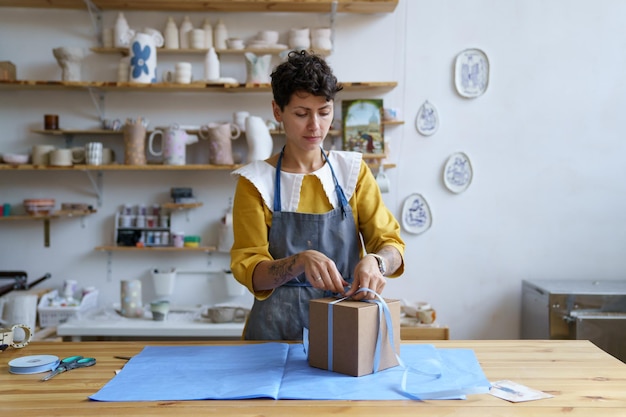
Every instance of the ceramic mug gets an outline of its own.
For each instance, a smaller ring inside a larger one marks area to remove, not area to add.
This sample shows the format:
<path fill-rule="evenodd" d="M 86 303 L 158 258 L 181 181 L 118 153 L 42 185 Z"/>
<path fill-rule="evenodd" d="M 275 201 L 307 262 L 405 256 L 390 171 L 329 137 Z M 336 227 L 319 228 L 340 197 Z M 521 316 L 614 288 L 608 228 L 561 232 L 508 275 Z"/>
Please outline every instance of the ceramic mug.
<path fill-rule="evenodd" d="M 33 165 L 40 165 L 45 166 L 50 164 L 50 153 L 56 149 L 54 145 L 34 145 L 32 149 L 32 161 Z"/>
<path fill-rule="evenodd" d="M 236 321 L 240 322 L 244 320 L 247 314 L 247 310 L 240 307 L 223 306 L 219 307 L 214 307 L 208 308 L 207 312 L 207 316 L 212 322 L 219 323 L 232 322 Z"/>
<path fill-rule="evenodd" d="M 101 165 L 103 157 L 103 144 L 100 142 L 91 142 L 86 144 L 84 150 L 85 160 L 88 165 Z"/>
<path fill-rule="evenodd" d="M 72 149 L 72 161 L 74 164 L 78 164 L 86 162 L 85 161 L 86 153 L 84 147 L 75 147 L 70 149 Z"/>
<path fill-rule="evenodd" d="M 19 292 L 11 295 L 5 303 L 2 321 L 3 325 L 10 326 L 15 324 L 22 323 L 30 329 L 30 333 L 33 333 L 36 325 L 38 296 L 34 294 L 19 294 Z M 14 332 L 14 337 L 18 340 L 24 340 L 28 338 L 25 332 L 22 328 L 16 328 Z"/>
<path fill-rule="evenodd" d="M 113 149 L 109 148 L 103 148 L 102 151 L 102 165 L 107 165 L 112 164 L 116 162 L 115 157 L 115 152 Z"/>
<path fill-rule="evenodd" d="M 73 166 L 73 153 L 72 149 L 67 149 L 55 149 L 49 153 L 50 165 L 53 166 Z"/>
<path fill-rule="evenodd" d="M 29 344 L 32 337 L 32 333 L 29 327 L 23 324 L 16 324 L 5 328 L 0 328 L 0 351 L 4 351 L 8 347 L 18 348 L 22 348 Z M 14 334 L 16 329 L 22 329 L 25 335 L 21 342 L 15 342 Z"/>

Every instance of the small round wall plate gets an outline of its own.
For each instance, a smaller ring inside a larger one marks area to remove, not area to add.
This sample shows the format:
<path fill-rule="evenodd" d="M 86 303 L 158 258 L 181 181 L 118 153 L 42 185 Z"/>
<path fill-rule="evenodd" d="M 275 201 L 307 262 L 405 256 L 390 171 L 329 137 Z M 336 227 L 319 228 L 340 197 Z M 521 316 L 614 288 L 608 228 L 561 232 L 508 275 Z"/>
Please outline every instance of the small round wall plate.
<path fill-rule="evenodd" d="M 458 94 L 467 98 L 474 98 L 480 96 L 486 91 L 489 81 L 489 74 L 490 68 L 488 59 L 485 53 L 478 49 L 466 49 L 458 54 L 456 58 L 455 69 L 455 84 Z"/>
<path fill-rule="evenodd" d="M 432 216 L 430 208 L 423 196 L 415 192 L 407 197 L 404 202 L 402 212 L 402 225 L 405 231 L 414 234 L 421 234 L 430 228 L 432 224 Z"/>
<path fill-rule="evenodd" d="M 416 128 L 419 133 L 425 136 L 429 136 L 434 134 L 438 130 L 439 124 L 439 118 L 437 109 L 427 99 L 421 106 L 418 111 L 416 119 Z"/>
<path fill-rule="evenodd" d="M 469 186 L 473 177 L 473 169 L 470 161 L 467 155 L 461 152 L 458 152 L 451 155 L 444 166 L 443 178 L 445 186 L 453 193 L 460 193 L 466 190 Z"/>

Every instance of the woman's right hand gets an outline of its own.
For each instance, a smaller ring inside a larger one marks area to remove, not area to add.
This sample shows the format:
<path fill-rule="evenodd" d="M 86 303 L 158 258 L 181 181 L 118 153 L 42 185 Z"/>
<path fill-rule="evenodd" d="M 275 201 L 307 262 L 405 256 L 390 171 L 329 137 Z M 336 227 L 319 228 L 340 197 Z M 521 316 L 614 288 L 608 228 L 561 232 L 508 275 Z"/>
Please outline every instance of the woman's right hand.
<path fill-rule="evenodd" d="M 343 294 L 349 283 L 345 281 L 339 272 L 334 261 L 319 251 L 313 250 L 306 250 L 299 254 L 299 261 L 303 262 L 305 275 L 307 279 L 313 287 L 320 289 L 328 290 L 336 293 Z"/>

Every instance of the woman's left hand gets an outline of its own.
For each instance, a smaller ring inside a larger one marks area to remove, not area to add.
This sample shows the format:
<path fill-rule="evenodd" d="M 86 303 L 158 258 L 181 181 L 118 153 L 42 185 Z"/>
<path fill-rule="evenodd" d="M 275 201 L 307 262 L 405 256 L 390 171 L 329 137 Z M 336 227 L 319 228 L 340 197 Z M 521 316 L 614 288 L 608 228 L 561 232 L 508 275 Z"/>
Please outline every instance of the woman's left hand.
<path fill-rule="evenodd" d="M 372 256 L 364 256 L 356 266 L 354 272 L 354 279 L 350 289 L 343 295 L 347 297 L 353 296 L 353 299 L 357 300 L 368 299 L 374 299 L 375 295 L 369 292 L 362 292 L 355 294 L 360 288 L 368 288 L 380 295 L 382 292 L 386 284 L 386 279 L 380 271 L 377 260 Z"/>

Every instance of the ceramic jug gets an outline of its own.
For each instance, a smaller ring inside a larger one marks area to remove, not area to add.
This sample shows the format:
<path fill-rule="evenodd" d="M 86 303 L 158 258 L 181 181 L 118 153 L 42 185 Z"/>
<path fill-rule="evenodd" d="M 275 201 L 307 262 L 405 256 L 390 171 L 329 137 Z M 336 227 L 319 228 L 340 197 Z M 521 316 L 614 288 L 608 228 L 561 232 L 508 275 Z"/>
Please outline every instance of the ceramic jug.
<path fill-rule="evenodd" d="M 210 123 L 200 127 L 199 134 L 201 138 L 208 140 L 209 144 L 209 163 L 216 165 L 230 165 L 234 164 L 231 141 L 236 139 L 240 136 L 241 132 L 238 126 L 233 123 Z"/>
<path fill-rule="evenodd" d="M 154 36 L 141 32 L 137 32 L 133 38 L 130 47 L 130 81 L 136 83 L 152 83 L 157 82 L 156 74 L 157 62 L 156 41 Z"/>
<path fill-rule="evenodd" d="M 152 156 L 163 156 L 163 163 L 166 165 L 185 165 L 186 161 L 186 146 L 197 142 L 198 138 L 194 135 L 190 135 L 176 124 L 164 129 L 157 129 L 152 132 L 149 137 L 149 151 Z M 155 151 L 153 146 L 155 137 L 161 136 L 161 151 Z"/>
<path fill-rule="evenodd" d="M 258 56 L 250 52 L 245 52 L 247 76 L 246 83 L 270 83 L 270 69 L 272 55 L 268 55 Z"/>
<path fill-rule="evenodd" d="M 264 160 L 270 157 L 273 151 L 273 140 L 268 127 L 262 118 L 257 116 L 249 116 L 246 120 L 246 139 L 248 147 L 248 154 L 247 161 L 250 162 L 257 160 Z"/>

